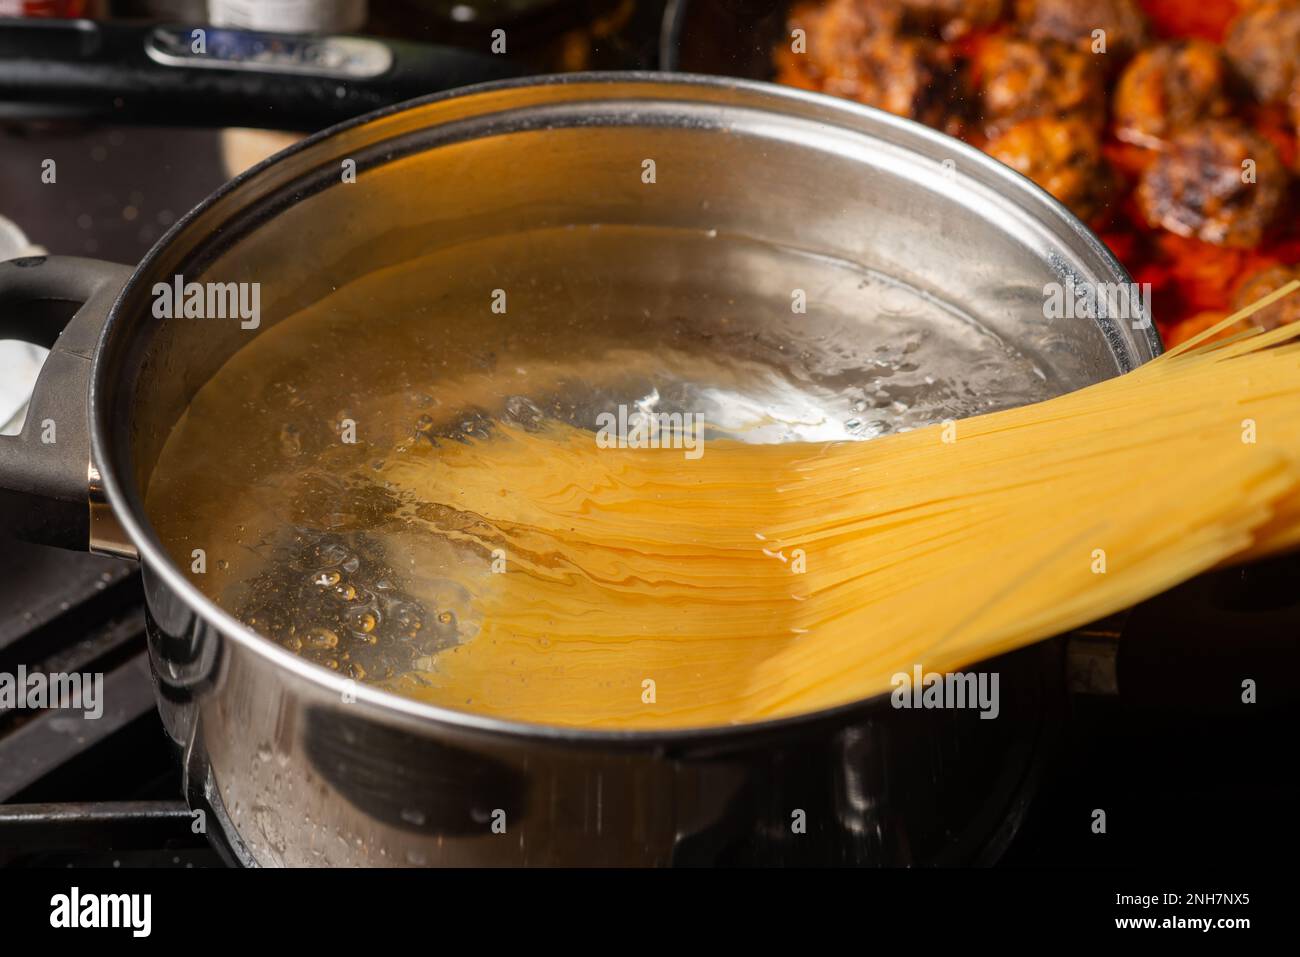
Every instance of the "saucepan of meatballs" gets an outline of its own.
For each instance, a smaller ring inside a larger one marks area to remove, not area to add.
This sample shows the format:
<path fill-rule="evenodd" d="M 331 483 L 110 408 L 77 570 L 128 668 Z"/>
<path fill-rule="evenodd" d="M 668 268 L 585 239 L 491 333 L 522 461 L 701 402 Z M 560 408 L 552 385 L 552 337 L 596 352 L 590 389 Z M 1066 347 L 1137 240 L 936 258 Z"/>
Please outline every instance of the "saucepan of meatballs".
<path fill-rule="evenodd" d="M 1176 344 L 1300 275 L 1300 151 L 1300 0 L 746 0 L 670 0 L 660 54 L 666 69 L 760 78 L 849 99 L 921 122 L 972 144 L 1036 182 L 1093 228 L 1139 283 L 1149 284 L 1154 315 L 1166 345 Z M 1288 297 L 1252 317 L 1265 327 L 1300 320 L 1300 298 Z"/>

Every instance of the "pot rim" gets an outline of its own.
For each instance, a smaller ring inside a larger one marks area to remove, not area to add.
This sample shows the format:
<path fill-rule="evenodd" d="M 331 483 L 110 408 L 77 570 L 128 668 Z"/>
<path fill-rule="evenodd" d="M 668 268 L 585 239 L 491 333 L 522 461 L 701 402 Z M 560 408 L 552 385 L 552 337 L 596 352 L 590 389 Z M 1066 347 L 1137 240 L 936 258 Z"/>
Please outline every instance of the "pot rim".
<path fill-rule="evenodd" d="M 109 439 L 112 429 L 104 396 L 111 393 L 105 347 L 127 321 L 120 315 L 124 303 L 152 271 L 168 246 L 207 210 L 269 168 L 340 133 L 409 110 L 446 100 L 531 87 L 631 84 L 660 86 L 669 95 L 674 88 L 697 87 L 742 91 L 862 119 L 936 145 L 1007 185 L 1056 228 L 1082 241 L 1097 267 L 1121 281 L 1132 281 L 1126 269 L 1091 230 L 1037 184 L 971 146 L 914 121 L 836 97 L 760 81 L 699 74 L 646 71 L 595 71 L 535 76 L 470 85 L 398 103 L 339 123 L 302 139 L 234 177 L 177 220 L 149 250 L 113 302 L 95 350 L 89 395 L 91 454 L 114 516 L 144 564 L 201 619 L 218 633 L 319 692 L 341 700 L 346 691 L 357 704 L 391 717 L 500 736 L 593 745 L 667 746 L 771 733 L 838 718 L 842 714 L 879 707 L 891 696 L 889 691 L 818 710 L 752 722 L 659 729 L 598 729 L 518 721 L 433 705 L 346 678 L 312 663 L 249 628 L 201 592 L 170 558 L 157 536 L 134 484 L 121 479 Z M 1145 332 L 1153 357 L 1162 350 L 1153 322 Z"/>

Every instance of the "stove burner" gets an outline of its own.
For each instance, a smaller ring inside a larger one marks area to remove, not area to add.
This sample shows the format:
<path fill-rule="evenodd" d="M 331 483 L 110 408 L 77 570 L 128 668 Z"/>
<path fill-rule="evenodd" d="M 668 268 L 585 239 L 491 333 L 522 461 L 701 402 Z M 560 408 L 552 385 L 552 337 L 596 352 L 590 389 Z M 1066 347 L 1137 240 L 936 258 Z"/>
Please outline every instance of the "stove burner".
<path fill-rule="evenodd" d="M 191 813 L 181 798 L 181 773 L 156 713 L 144 635 L 142 595 L 135 565 L 6 540 L 0 559 L 0 673 L 94 673 L 103 675 L 103 711 L 98 719 L 88 719 L 78 710 L 0 708 L 0 866 L 213 866 L 221 860 L 203 836 L 191 832 Z"/>

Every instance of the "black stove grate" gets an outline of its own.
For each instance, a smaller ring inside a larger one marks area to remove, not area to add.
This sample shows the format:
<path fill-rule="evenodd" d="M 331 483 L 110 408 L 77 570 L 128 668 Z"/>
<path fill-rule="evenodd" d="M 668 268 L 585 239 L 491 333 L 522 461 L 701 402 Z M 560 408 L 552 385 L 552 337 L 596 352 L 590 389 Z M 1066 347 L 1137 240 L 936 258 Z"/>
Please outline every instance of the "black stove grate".
<path fill-rule="evenodd" d="M 181 797 L 181 771 L 156 713 L 146 648 L 140 583 L 135 564 L 6 541 L 0 566 L 0 673 L 103 673 L 103 715 L 89 720 L 76 711 L 0 709 L 0 865 L 75 866 L 210 866 L 221 861 L 202 835 L 192 834 L 190 813 Z"/>

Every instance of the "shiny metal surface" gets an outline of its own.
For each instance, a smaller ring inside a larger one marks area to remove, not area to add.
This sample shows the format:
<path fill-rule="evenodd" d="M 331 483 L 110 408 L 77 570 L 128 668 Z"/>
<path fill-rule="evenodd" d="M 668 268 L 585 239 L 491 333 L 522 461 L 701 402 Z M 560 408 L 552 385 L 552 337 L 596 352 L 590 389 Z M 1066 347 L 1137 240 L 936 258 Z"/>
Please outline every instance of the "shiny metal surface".
<path fill-rule="evenodd" d="M 146 56 L 160 65 L 182 68 L 255 71 L 261 73 L 293 73 L 336 78 L 340 80 L 363 79 L 381 76 L 393 66 L 392 50 L 380 42 L 359 37 L 339 36 L 323 36 L 301 39 L 281 34 L 240 31 L 239 38 L 248 47 L 233 47 L 224 41 L 228 35 L 219 28 L 212 28 L 206 42 L 212 47 L 199 54 L 193 51 L 193 30 L 159 26 L 151 32 L 144 44 Z"/>
<path fill-rule="evenodd" d="M 267 667 L 264 660 L 195 620 L 186 625 L 183 615 L 168 624 L 150 620 L 150 636 L 165 723 L 183 753 L 191 805 L 205 810 L 241 864 L 350 866 L 806 864 L 925 865 L 992 862 L 1012 835 L 1054 738 L 1059 709 L 1059 644 L 1050 641 L 989 665 L 1001 675 L 1003 712 L 997 721 L 982 721 L 971 711 L 902 712 L 873 705 L 772 727 L 621 739 L 519 735 L 412 719 L 388 708 L 330 693 L 303 676 Z M 176 596 L 145 570 L 151 607 L 167 608 Z M 190 667 L 183 655 L 219 646 L 221 658 Z"/>
<path fill-rule="evenodd" d="M 439 245 L 564 224 L 617 223 L 710 230 L 854 262 L 961 308 L 1045 368 L 1061 391 L 1131 369 L 1159 351 L 1154 332 L 1107 319 L 1049 322 L 1041 309 L 1045 282 L 1124 282 L 1129 278 L 1097 239 L 1047 195 L 978 152 L 918 125 L 861 107 L 763 84 L 702 78 L 619 74 L 488 86 L 395 109 L 315 136 L 238 179 L 177 224 L 150 254 L 116 302 L 100 343 L 91 393 L 93 449 L 109 504 L 142 559 L 150 616 L 150 646 L 166 726 L 185 756 L 191 796 L 206 805 L 240 861 L 259 864 L 686 863 L 703 861 L 910 864 L 986 860 L 1011 834 L 1051 730 L 1060 676 L 1058 646 L 1052 641 L 1001 659 L 1002 715 L 983 722 L 974 711 L 898 711 L 884 697 L 815 715 L 745 726 L 674 732 L 596 732 L 520 724 L 429 706 L 350 682 L 265 641 L 208 600 L 166 555 L 143 513 L 141 491 L 167 435 L 191 396 L 247 340 L 238 325 L 150 320 L 151 284 L 176 274 L 265 282 L 262 328 L 268 328 L 352 279 L 426 253 Z M 653 197 L 640 188 L 637 175 L 649 155 L 662 171 Z M 357 183 L 340 183 L 340 164 L 355 160 Z"/>
<path fill-rule="evenodd" d="M 139 555 L 134 544 L 123 530 L 112 507 L 108 501 L 104 489 L 101 474 L 93 461 L 88 465 L 89 552 L 133 560 L 138 560 Z"/>

